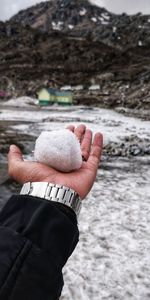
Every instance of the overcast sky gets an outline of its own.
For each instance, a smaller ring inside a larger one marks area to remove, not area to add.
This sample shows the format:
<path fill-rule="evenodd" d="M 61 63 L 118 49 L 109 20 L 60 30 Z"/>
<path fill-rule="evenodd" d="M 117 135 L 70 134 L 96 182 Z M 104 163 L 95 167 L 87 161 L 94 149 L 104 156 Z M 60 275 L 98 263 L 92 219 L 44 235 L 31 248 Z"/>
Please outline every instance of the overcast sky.
<path fill-rule="evenodd" d="M 90 1 L 98 5 L 106 7 L 107 9 L 116 13 L 119 13 L 126 12 L 130 14 L 133 14 L 141 11 L 145 14 L 150 14 L 150 0 L 92 0 Z M 9 18 L 20 10 L 33 5 L 37 3 L 42 2 L 41 0 L 0 0 L 0 19 L 3 20 L 9 19 Z M 45 1 L 47 0 L 42 0 Z"/>

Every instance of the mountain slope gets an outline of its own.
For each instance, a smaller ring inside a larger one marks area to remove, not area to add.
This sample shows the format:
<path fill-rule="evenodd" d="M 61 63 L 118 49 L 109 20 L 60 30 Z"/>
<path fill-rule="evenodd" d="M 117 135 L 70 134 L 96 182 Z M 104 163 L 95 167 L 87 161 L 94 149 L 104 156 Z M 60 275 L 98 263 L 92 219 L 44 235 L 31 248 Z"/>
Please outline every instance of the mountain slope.
<path fill-rule="evenodd" d="M 59 87 L 65 84 L 73 85 L 83 84 L 84 88 L 84 93 L 80 95 L 79 102 L 90 103 L 101 103 L 107 106 L 121 105 L 131 107 L 150 107 L 150 91 L 149 87 L 150 75 L 149 37 L 150 35 L 150 16 L 134 15 L 136 16 L 118 15 L 112 14 L 104 9 L 92 5 L 87 1 L 51 0 L 53 1 L 43 2 L 19 13 L 6 23 L 0 22 L 0 89 L 8 89 L 12 97 L 26 94 L 35 95 L 40 86 L 47 85 L 52 82 Z M 100 85 L 101 90 L 93 95 L 89 95 L 88 88 L 92 83 Z"/>
<path fill-rule="evenodd" d="M 90 37 L 93 39 L 118 48 L 121 49 L 145 45 L 150 44 L 150 16 L 144 16 L 140 14 L 129 16 L 125 14 L 117 15 L 109 12 L 104 8 L 97 7 L 86 0 L 50 0 L 52 1 L 43 2 L 26 10 L 20 12 L 11 19 L 12 22 L 16 22 L 24 26 L 27 25 L 45 32 L 55 31 L 59 31 L 73 37 Z"/>

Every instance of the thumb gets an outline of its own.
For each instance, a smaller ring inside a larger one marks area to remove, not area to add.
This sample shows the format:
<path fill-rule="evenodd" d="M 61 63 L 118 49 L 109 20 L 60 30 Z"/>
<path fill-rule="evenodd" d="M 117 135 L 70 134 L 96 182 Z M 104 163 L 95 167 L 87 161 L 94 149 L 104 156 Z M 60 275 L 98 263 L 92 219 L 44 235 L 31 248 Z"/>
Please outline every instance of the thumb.
<path fill-rule="evenodd" d="M 8 157 L 8 162 L 13 161 L 11 160 L 16 161 L 23 161 L 23 158 L 21 150 L 15 145 L 11 145 L 9 150 Z"/>
<path fill-rule="evenodd" d="M 11 145 L 9 150 L 8 157 L 8 169 L 9 175 L 13 177 L 18 164 L 23 161 L 23 158 L 21 150 L 15 145 Z"/>

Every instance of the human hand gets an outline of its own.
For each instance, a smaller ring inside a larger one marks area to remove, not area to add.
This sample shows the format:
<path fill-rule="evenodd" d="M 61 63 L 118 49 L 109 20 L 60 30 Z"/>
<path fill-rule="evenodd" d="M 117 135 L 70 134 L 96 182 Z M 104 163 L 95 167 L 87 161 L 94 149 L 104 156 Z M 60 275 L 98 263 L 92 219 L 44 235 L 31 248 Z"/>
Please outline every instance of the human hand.
<path fill-rule="evenodd" d="M 41 163 L 37 162 L 28 161 L 24 161 L 21 151 L 17 146 L 13 145 L 10 146 L 10 150 L 8 154 L 8 169 L 9 175 L 13 178 L 18 182 L 23 184 L 27 182 L 46 182 L 63 185 L 68 187 L 72 189 L 80 195 L 81 199 L 85 198 L 91 189 L 95 180 L 98 167 L 101 156 L 103 143 L 103 138 L 101 133 L 96 133 L 92 142 L 92 130 L 86 129 L 85 125 L 81 125 L 76 128 L 70 124 L 67 128 L 73 132 L 76 136 L 80 142 L 82 155 L 85 158 L 80 169 L 67 173 L 63 173 Z"/>

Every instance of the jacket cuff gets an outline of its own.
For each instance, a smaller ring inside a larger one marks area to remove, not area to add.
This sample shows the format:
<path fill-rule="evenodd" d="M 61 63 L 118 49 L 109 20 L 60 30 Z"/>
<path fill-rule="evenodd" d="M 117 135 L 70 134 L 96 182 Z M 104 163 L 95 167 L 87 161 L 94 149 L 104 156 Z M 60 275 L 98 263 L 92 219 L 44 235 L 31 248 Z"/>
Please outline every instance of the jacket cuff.
<path fill-rule="evenodd" d="M 65 264 L 68 258 L 73 251 L 78 241 L 79 233 L 76 219 L 75 214 L 71 211 L 66 210 L 63 205 L 43 199 L 31 196 L 21 195 L 17 195 L 11 197 L 6 204 L 0 214 L 0 225 L 5 226 L 17 232 L 29 240 L 40 248 L 44 250 L 49 251 L 57 258 L 61 267 Z"/>

